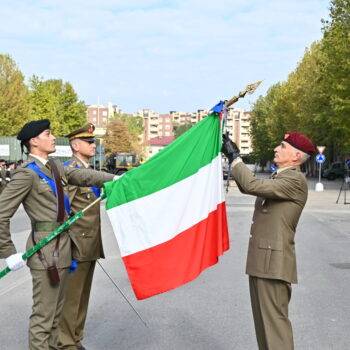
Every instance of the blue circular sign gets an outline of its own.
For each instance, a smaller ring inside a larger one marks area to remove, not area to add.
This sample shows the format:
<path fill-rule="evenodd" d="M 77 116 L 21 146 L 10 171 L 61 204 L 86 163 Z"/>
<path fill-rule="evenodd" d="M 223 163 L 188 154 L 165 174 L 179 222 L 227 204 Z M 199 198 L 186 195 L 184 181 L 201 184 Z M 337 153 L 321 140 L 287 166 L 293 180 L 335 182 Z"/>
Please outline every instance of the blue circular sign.
<path fill-rule="evenodd" d="M 348 167 L 350 167 L 350 159 L 347 159 L 345 162 Z"/>
<path fill-rule="evenodd" d="M 316 162 L 319 163 L 324 163 L 326 159 L 325 155 L 323 154 L 317 154 L 316 157 Z"/>
<path fill-rule="evenodd" d="M 270 169 L 269 167 L 270 172 L 274 172 L 278 169 L 277 168 L 275 165 L 271 165 Z"/>

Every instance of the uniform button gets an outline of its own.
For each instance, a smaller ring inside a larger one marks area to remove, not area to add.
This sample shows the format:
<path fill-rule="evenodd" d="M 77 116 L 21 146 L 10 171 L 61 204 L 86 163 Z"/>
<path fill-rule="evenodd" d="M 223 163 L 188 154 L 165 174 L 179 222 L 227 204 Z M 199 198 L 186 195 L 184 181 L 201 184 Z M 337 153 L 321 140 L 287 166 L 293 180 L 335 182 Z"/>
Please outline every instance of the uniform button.
<path fill-rule="evenodd" d="M 271 249 L 271 246 L 269 244 L 268 248 Z"/>
<path fill-rule="evenodd" d="M 85 236 L 85 233 L 82 233 L 82 236 Z"/>

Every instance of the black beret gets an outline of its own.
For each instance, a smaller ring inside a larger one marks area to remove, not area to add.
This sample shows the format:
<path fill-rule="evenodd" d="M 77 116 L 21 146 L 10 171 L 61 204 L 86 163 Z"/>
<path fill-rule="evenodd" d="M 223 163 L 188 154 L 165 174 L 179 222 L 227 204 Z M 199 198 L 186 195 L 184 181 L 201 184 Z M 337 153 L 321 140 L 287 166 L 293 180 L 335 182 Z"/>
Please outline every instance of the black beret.
<path fill-rule="evenodd" d="M 41 119 L 43 120 L 38 120 L 29 122 L 24 125 L 18 135 L 17 134 L 17 139 L 21 141 L 26 141 L 31 139 L 32 138 L 37 136 L 45 130 L 49 129 L 50 127 L 50 121 L 47 119 Z"/>

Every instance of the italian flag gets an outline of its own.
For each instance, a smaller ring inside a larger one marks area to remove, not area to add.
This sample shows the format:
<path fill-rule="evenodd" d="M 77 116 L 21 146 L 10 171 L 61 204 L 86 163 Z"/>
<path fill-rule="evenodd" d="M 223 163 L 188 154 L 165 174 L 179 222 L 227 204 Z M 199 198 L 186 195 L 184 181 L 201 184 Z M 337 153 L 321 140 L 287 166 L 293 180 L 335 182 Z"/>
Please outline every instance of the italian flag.
<path fill-rule="evenodd" d="M 107 196 L 106 209 L 113 227 L 127 272 L 137 299 L 143 299 L 178 287 L 194 279 L 205 269 L 217 263 L 219 258 L 229 247 L 229 241 L 222 175 L 220 118 L 216 113 L 212 113 L 139 167 L 127 172 L 122 178 L 117 181 L 106 183 L 104 187 Z"/>

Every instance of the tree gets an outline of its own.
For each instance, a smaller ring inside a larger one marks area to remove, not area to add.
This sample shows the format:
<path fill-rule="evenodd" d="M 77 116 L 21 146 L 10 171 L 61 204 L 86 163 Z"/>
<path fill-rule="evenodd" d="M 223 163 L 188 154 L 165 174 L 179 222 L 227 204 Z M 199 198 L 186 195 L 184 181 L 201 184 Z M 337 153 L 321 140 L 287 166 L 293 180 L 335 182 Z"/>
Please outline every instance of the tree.
<path fill-rule="evenodd" d="M 86 123 L 86 108 L 84 103 L 78 100 L 78 96 L 69 82 L 63 83 L 63 81 L 59 79 L 52 79 L 44 81 L 34 75 L 30 80 L 30 98 L 32 110 L 35 117 L 35 119 L 50 119 L 53 133 L 58 136 L 63 136 L 71 131 L 80 127 Z"/>
<path fill-rule="evenodd" d="M 330 7 L 330 21 L 323 21 L 324 25 L 323 29 L 324 35 L 321 48 L 324 55 L 324 59 L 322 63 L 322 73 L 327 84 L 330 103 L 332 111 L 329 122 L 331 126 L 332 132 L 335 137 L 335 146 L 339 152 L 350 152 L 350 95 L 350 47 L 349 43 L 350 39 L 350 2 L 347 0 L 332 0 Z"/>
<path fill-rule="evenodd" d="M 8 55 L 0 54 L 0 115 L 1 135 L 17 135 L 24 122 L 29 121 L 30 115 L 29 94 L 27 86 L 24 83 L 24 76 L 18 68 L 12 58 Z"/>
<path fill-rule="evenodd" d="M 252 143 L 253 152 L 252 156 L 254 161 L 264 167 L 268 161 L 273 159 L 273 153 L 271 140 L 269 135 L 267 122 L 268 114 L 268 103 L 266 103 L 266 98 L 260 96 L 256 102 L 253 109 L 252 114 L 250 125 L 250 132 Z"/>
<path fill-rule="evenodd" d="M 105 136 L 104 135 L 104 140 L 105 152 L 107 155 L 116 152 L 135 152 L 133 145 L 132 139 L 128 131 L 126 122 L 119 120 L 115 119 L 108 123 Z"/>
<path fill-rule="evenodd" d="M 132 149 L 141 156 L 144 154 L 144 146 L 142 143 L 142 137 L 144 129 L 143 122 L 143 118 L 140 116 L 136 116 L 125 114 L 115 114 L 114 119 L 117 120 L 123 121 L 126 125 L 127 126 L 127 130 L 130 136 L 132 145 Z"/>
<path fill-rule="evenodd" d="M 175 139 L 179 137 L 193 126 L 191 123 L 185 123 L 187 124 L 179 125 L 174 125 L 173 127 Z"/>

